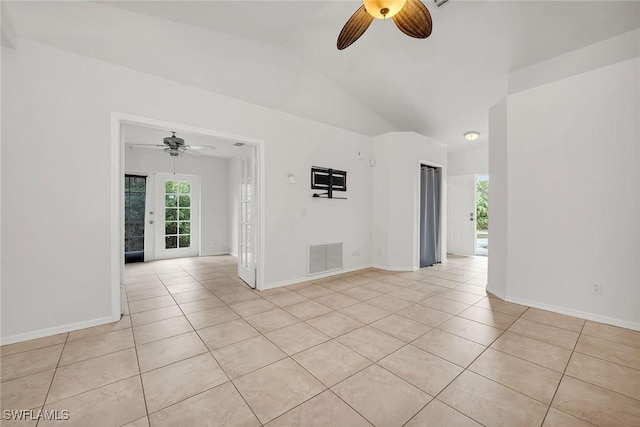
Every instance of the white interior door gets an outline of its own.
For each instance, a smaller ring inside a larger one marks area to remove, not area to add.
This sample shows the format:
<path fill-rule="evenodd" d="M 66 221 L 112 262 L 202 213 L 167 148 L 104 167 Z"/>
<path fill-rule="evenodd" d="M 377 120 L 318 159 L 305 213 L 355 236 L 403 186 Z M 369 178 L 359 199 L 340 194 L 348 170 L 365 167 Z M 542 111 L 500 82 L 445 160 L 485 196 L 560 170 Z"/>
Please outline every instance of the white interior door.
<path fill-rule="evenodd" d="M 447 251 L 450 253 L 470 256 L 475 254 L 476 213 L 475 200 L 475 175 L 462 175 L 460 176 L 449 176 L 447 179 L 447 228 Z"/>
<path fill-rule="evenodd" d="M 238 276 L 251 287 L 255 289 L 256 283 L 256 213 L 257 209 L 256 180 L 256 152 L 255 147 L 247 147 L 247 151 L 239 159 L 239 183 L 240 187 L 239 191 L 238 252 Z"/>
<path fill-rule="evenodd" d="M 155 177 L 156 187 L 156 212 L 154 221 L 155 225 L 155 259 L 164 259 L 199 256 L 199 218 L 200 180 L 198 176 L 157 173 Z"/>

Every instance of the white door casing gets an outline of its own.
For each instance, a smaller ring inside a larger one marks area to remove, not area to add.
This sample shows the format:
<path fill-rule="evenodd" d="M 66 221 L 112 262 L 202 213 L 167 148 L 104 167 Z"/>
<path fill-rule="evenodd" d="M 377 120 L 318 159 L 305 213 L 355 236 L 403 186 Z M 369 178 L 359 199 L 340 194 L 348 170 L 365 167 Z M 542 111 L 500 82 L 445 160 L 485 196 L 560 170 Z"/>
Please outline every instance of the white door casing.
<path fill-rule="evenodd" d="M 256 243 L 257 227 L 257 204 L 256 168 L 257 164 L 256 159 L 256 147 L 252 146 L 248 146 L 245 151 L 239 158 L 239 207 L 238 212 L 239 216 L 238 225 L 238 276 L 252 288 L 256 287 L 256 264 L 257 247 Z"/>
<path fill-rule="evenodd" d="M 473 256 L 475 252 L 476 220 L 475 191 L 475 175 L 461 175 L 459 176 L 449 176 L 447 186 L 447 248 L 448 252 L 453 254 Z"/>
<path fill-rule="evenodd" d="M 155 173 L 156 208 L 153 221 L 155 226 L 155 260 L 164 259 L 199 256 L 200 250 L 200 176 L 190 175 Z"/>

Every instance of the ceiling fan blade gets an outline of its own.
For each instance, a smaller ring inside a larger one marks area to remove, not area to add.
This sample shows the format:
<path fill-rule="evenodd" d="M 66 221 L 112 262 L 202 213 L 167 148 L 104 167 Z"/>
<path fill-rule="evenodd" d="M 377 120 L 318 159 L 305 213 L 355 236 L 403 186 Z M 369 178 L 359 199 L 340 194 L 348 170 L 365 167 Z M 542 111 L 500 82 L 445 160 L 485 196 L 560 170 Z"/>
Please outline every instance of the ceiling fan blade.
<path fill-rule="evenodd" d="M 372 22 L 374 18 L 368 13 L 363 5 L 352 15 L 340 32 L 337 42 L 337 46 L 338 50 L 343 50 L 352 44 L 363 35 Z"/>
<path fill-rule="evenodd" d="M 411 37 L 422 39 L 429 37 L 432 31 L 432 19 L 430 13 L 425 5 L 419 0 L 407 0 L 407 1 L 403 8 L 395 15 L 392 18 L 397 27 L 404 33 Z"/>

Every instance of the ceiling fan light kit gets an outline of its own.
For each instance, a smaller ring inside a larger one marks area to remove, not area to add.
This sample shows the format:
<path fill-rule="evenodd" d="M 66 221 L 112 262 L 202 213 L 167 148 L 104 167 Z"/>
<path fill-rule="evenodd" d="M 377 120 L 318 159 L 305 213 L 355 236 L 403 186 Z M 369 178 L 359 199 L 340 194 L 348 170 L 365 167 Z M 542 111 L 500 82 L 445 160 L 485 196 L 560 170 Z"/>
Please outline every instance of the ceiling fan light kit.
<path fill-rule="evenodd" d="M 464 134 L 464 138 L 469 141 L 473 141 L 477 140 L 480 136 L 480 133 L 476 131 L 469 131 Z"/>
<path fill-rule="evenodd" d="M 363 4 L 351 17 L 340 32 L 337 42 L 337 48 L 342 51 L 360 38 L 375 19 L 382 19 L 391 18 L 397 27 L 405 34 L 411 37 L 421 39 L 429 37 L 432 31 L 432 19 L 430 13 L 424 4 L 419 0 L 364 0 Z"/>

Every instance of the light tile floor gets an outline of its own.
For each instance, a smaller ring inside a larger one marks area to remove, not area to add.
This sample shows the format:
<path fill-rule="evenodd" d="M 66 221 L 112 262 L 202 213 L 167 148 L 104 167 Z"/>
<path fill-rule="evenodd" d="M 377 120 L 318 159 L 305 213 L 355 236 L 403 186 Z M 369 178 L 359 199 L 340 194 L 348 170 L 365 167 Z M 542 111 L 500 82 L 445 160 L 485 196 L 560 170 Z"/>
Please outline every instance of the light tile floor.
<path fill-rule="evenodd" d="M 230 257 L 207 257 L 128 265 L 126 269 L 127 314 L 117 323 L 1 347 L 1 410 L 69 410 L 70 420 L 57 422 L 66 426 L 368 426 L 590 426 L 640 426 L 640 333 L 504 302 L 485 293 L 487 258 L 450 258 L 447 263 L 410 273 L 394 273 L 371 269 L 261 292 L 251 290 L 237 279 L 235 260 Z M 2 425 L 50 425 L 54 421 L 2 421 Z"/>

